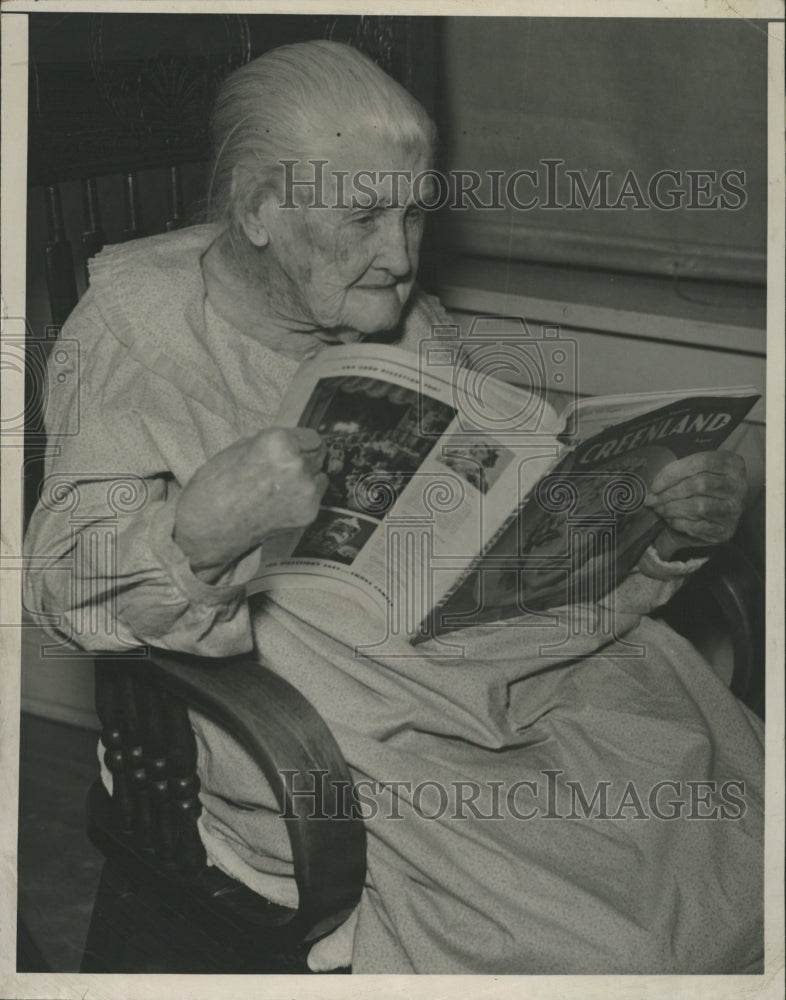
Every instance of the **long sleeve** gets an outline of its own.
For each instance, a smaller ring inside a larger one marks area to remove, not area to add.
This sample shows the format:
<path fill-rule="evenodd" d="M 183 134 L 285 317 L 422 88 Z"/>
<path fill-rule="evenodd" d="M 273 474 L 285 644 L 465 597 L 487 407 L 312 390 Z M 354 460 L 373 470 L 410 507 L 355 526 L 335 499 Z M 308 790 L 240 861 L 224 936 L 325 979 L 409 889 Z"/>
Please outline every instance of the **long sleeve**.
<path fill-rule="evenodd" d="M 25 581 L 25 607 L 41 625 L 61 639 L 88 651 L 120 651 L 144 644 L 215 656 L 231 655 L 251 650 L 252 643 L 244 583 L 253 573 L 258 554 L 250 554 L 217 586 L 208 586 L 193 575 L 187 560 L 171 538 L 178 487 L 159 478 L 137 481 L 73 482 L 80 501 L 73 515 L 38 505 L 25 542 L 29 564 Z M 106 497 L 119 489 L 148 497 L 140 509 L 130 513 L 115 513 Z"/>
<path fill-rule="evenodd" d="M 628 630 L 644 616 L 667 603 L 690 575 L 706 562 L 707 558 L 697 558 L 685 561 L 664 561 L 658 555 L 654 546 L 650 546 L 631 573 L 600 603 L 600 607 L 614 610 L 618 626 L 624 625 L 624 631 Z"/>
<path fill-rule="evenodd" d="M 50 454 L 37 508 L 33 514 L 26 537 L 25 604 L 32 617 L 61 640 L 90 651 L 119 651 L 145 644 L 216 656 L 245 652 L 253 648 L 244 584 L 256 570 L 258 552 L 249 553 L 214 587 L 196 578 L 172 538 L 176 501 L 184 483 L 211 455 L 238 437 L 238 430 L 142 367 L 115 340 L 88 295 L 63 328 L 62 343 L 79 343 L 82 360 L 60 391 L 54 382 L 46 418 Z"/>
<path fill-rule="evenodd" d="M 632 570 L 595 604 L 578 603 L 573 606 L 553 609 L 562 619 L 572 633 L 586 636 L 587 651 L 613 639 L 620 639 L 639 625 L 642 619 L 667 603 L 681 587 L 688 577 L 706 562 L 708 558 L 696 558 L 684 561 L 668 561 L 661 559 L 653 544 L 644 553 Z"/>

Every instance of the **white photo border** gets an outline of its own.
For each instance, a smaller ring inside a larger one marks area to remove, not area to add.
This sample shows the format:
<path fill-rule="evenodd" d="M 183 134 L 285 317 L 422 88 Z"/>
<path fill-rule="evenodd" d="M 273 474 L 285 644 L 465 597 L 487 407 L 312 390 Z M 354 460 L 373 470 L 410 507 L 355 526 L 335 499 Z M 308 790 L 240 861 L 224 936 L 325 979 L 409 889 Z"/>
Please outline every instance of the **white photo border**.
<path fill-rule="evenodd" d="M 303 13 L 472 16 L 707 18 L 736 18 L 768 22 L 768 117 L 767 460 L 767 646 L 765 972 L 762 976 L 605 976 L 601 977 L 407 976 L 342 977 L 87 975 L 72 973 L 15 973 L 16 878 L 21 629 L 11 626 L 0 631 L 0 797 L 5 806 L 0 831 L 0 998 L 158 999 L 161 995 L 194 998 L 339 997 L 424 998 L 481 996 L 488 1000 L 525 994 L 532 999 L 564 997 L 686 998 L 779 997 L 784 995 L 784 634 L 784 258 L 784 4 L 779 0 L 739 0 L 734 6 L 720 0 L 569 0 L 558 6 L 548 0 L 431 0 L 414 6 L 407 0 L 326 3 L 322 0 L 281 3 L 252 0 L 86 0 L 6 0 L 2 6 L 2 221 L 2 279 L 0 283 L 3 338 L 17 334 L 14 317 L 25 316 L 25 220 L 27 157 L 27 13 L 53 12 L 238 13 L 249 14 Z M 0 607 L 20 608 L 22 520 L 21 448 L 0 448 L 2 476 L 2 549 L 0 553 Z M 24 411 L 24 380 L 22 371 L 2 364 L 2 416 Z"/>

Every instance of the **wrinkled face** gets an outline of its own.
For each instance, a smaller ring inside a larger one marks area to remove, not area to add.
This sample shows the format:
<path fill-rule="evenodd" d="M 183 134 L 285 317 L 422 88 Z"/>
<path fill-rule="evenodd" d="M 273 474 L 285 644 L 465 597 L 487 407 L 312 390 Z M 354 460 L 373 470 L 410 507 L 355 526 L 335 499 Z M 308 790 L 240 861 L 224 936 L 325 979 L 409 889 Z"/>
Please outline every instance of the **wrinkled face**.
<path fill-rule="evenodd" d="M 426 153 L 416 155 L 399 152 L 372 133 L 366 141 L 346 140 L 322 169 L 322 207 L 315 203 L 314 188 L 301 184 L 290 189 L 297 207 L 282 208 L 280 199 L 266 201 L 261 212 L 270 241 L 264 252 L 271 254 L 281 284 L 279 288 L 293 312 L 291 318 L 329 330 L 347 328 L 364 333 L 382 332 L 394 327 L 413 288 L 423 230 L 423 212 L 413 202 L 412 180 L 430 166 Z M 314 179 L 320 169 L 303 163 L 297 167 L 297 178 Z M 381 176 L 384 171 L 404 171 L 404 176 Z"/>

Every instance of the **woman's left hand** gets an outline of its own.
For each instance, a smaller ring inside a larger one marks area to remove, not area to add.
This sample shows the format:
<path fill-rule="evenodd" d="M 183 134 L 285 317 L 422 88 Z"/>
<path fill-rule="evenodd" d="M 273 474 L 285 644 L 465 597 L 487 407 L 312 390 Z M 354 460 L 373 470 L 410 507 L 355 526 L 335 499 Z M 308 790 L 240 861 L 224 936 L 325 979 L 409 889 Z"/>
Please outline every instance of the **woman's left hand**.
<path fill-rule="evenodd" d="M 699 452 L 671 463 L 658 473 L 652 483 L 645 503 L 667 523 L 656 542 L 656 549 L 662 558 L 669 559 L 681 548 L 714 545 L 727 540 L 733 536 L 742 513 L 747 490 L 747 483 L 745 462 L 738 454 L 725 451 Z"/>

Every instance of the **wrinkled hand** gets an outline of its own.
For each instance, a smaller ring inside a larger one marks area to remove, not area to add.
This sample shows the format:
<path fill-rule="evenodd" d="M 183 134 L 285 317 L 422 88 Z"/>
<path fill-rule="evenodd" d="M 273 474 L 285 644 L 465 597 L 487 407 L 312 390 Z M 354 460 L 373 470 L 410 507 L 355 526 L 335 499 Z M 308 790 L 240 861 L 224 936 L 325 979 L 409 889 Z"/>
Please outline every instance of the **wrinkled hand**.
<path fill-rule="evenodd" d="M 653 481 L 645 503 L 667 523 L 656 542 L 656 548 L 661 558 L 670 559 L 680 548 L 713 545 L 727 540 L 733 535 L 742 512 L 747 490 L 746 467 L 743 459 L 735 453 L 723 451 L 697 453 L 673 462 L 661 470 Z"/>
<path fill-rule="evenodd" d="M 215 582 L 238 559 L 256 547 L 267 537 L 287 530 L 307 526 L 316 517 L 322 495 L 327 487 L 327 477 L 320 471 L 325 457 L 325 450 L 318 433 L 308 428 L 269 428 L 251 438 L 240 441 L 219 452 L 199 469 L 185 487 L 178 500 L 173 539 L 189 559 L 193 572 L 207 582 Z"/>

